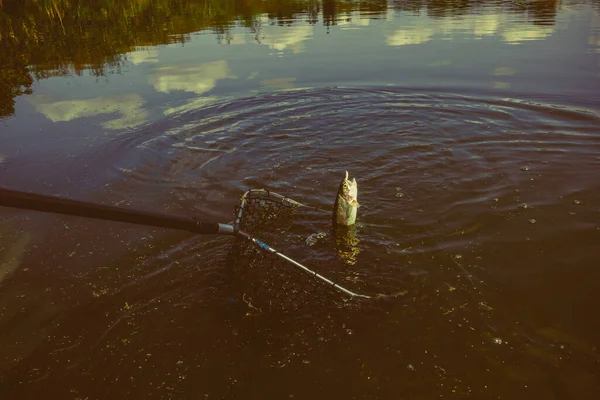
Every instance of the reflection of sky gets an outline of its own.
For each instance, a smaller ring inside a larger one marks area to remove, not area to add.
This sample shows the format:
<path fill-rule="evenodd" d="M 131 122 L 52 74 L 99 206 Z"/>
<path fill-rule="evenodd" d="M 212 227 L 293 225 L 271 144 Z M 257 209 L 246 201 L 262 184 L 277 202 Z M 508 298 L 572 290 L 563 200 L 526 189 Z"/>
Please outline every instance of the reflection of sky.
<path fill-rule="evenodd" d="M 304 41 L 311 39 L 313 35 L 313 28 L 310 26 L 294 26 L 282 27 L 270 25 L 266 25 L 261 28 L 259 35 L 259 42 L 270 47 L 271 49 L 281 53 L 288 50 L 295 54 L 305 51 Z"/>
<path fill-rule="evenodd" d="M 146 97 L 139 93 L 132 92 L 87 99 L 58 100 L 54 98 L 54 94 L 39 94 L 29 98 L 30 102 L 35 106 L 36 110 L 53 122 L 65 122 L 87 117 L 93 117 L 102 116 L 102 127 L 110 130 L 131 129 L 148 121 L 149 113 Z M 201 63 L 188 62 L 173 64 L 165 63 L 157 50 L 144 50 L 128 53 L 128 59 L 135 65 L 142 65 L 152 60 L 146 69 L 149 73 L 138 75 L 146 78 L 156 93 L 163 93 L 167 94 L 176 91 L 180 91 L 202 95 L 215 88 L 219 80 L 233 77 L 227 62 L 223 60 Z M 215 101 L 215 97 L 200 96 L 185 100 L 183 104 L 173 105 L 164 109 L 162 113 L 166 115 L 183 112 L 201 107 Z M 120 85 L 128 90 L 139 90 L 144 87 L 140 82 L 127 84 Z M 75 97 L 79 92 L 68 95 L 69 91 L 65 91 L 60 97 Z M 101 87 L 95 85 L 91 87 L 101 92 Z M 119 85 L 111 85 L 115 89 L 119 89 Z M 156 65 L 159 61 L 167 66 Z M 117 76 L 116 80 L 122 78 L 126 76 Z"/>
<path fill-rule="evenodd" d="M 469 15 L 453 18 L 445 18 L 436 22 L 437 31 L 443 34 L 444 39 L 453 39 L 456 35 L 461 35 L 478 39 L 488 36 L 496 35 L 501 32 L 506 21 L 504 14 L 476 14 L 474 15 Z"/>
<path fill-rule="evenodd" d="M 227 61 L 215 61 L 194 65 L 176 65 L 157 68 L 153 74 L 149 77 L 149 81 L 157 91 L 167 93 L 178 90 L 200 94 L 210 91 L 215 87 L 217 81 L 221 79 L 231 78 Z"/>
<path fill-rule="evenodd" d="M 291 89 L 295 88 L 295 84 L 296 78 L 288 77 L 289 78 L 268 79 L 261 81 L 261 86 L 273 90 L 284 90 Z"/>
<path fill-rule="evenodd" d="M 516 73 L 516 69 L 508 67 L 497 67 L 492 71 L 492 75 L 499 76 L 508 76 L 513 75 Z"/>
<path fill-rule="evenodd" d="M 179 106 L 170 107 L 164 110 L 164 115 L 167 115 L 183 113 L 189 111 L 197 110 L 217 101 L 218 97 L 209 96 L 200 97 L 194 98 Z"/>
<path fill-rule="evenodd" d="M 134 51 L 126 54 L 128 60 L 132 63 L 136 65 L 144 63 L 158 63 L 158 50 L 154 48 L 150 47 L 141 47 Z"/>
<path fill-rule="evenodd" d="M 590 23 L 591 27 L 590 32 L 588 38 L 588 44 L 590 47 L 590 52 L 595 53 L 600 53 L 600 15 L 595 13 L 592 14 Z"/>
<path fill-rule="evenodd" d="M 43 96 L 35 96 L 32 100 L 38 111 L 44 115 L 53 122 L 61 122 L 70 121 L 84 117 L 91 117 L 99 115 L 116 115 L 113 119 L 103 122 L 103 127 L 114 130 L 134 127 L 145 122 L 148 114 L 142 107 L 143 103 L 142 97 L 138 94 L 123 94 L 111 97 L 80 100 L 49 101 Z"/>
<path fill-rule="evenodd" d="M 387 44 L 391 46 L 413 45 L 427 42 L 437 37 L 441 39 L 453 40 L 459 37 L 464 38 L 471 37 L 477 39 L 481 39 L 485 37 L 500 37 L 504 42 L 515 44 L 535 40 L 543 40 L 554 33 L 555 26 L 543 25 L 545 26 L 534 25 L 526 21 L 518 20 L 513 20 L 511 15 L 501 13 L 493 14 L 477 14 L 448 18 L 443 18 L 435 20 L 424 17 L 423 13 L 417 18 L 413 18 L 409 21 L 414 25 L 403 26 L 387 36 Z"/>
<path fill-rule="evenodd" d="M 515 44 L 533 40 L 542 40 L 546 38 L 551 35 L 554 31 L 554 26 L 531 26 L 522 25 L 517 27 L 510 27 L 506 29 L 502 32 L 502 37 L 503 35 L 505 41 L 509 43 Z"/>
<path fill-rule="evenodd" d="M 235 33 L 231 34 L 231 33 L 226 35 L 226 38 L 224 42 L 225 43 L 229 45 L 245 45 L 250 43 L 249 38 L 248 40 L 248 35 L 244 33 Z"/>
<path fill-rule="evenodd" d="M 341 18 L 336 22 L 337 26 L 341 27 L 342 30 L 356 30 L 362 27 L 366 27 L 370 25 L 371 19 L 367 16 L 362 15 L 358 12 L 354 12 L 347 15 Z"/>
<path fill-rule="evenodd" d="M 281 27 L 264 16 L 252 30 L 237 26 L 218 36 L 211 33 L 191 35 L 189 42 L 155 47 L 140 47 L 126 54 L 127 66 L 118 73 L 96 78 L 85 74 L 79 77 L 45 79 L 34 83 L 34 95 L 17 104 L 30 104 L 52 122 L 69 121 L 101 115 L 100 124 L 107 129 L 137 126 L 143 122 L 199 108 L 225 96 L 244 96 L 263 91 L 338 85 L 399 85 L 441 88 L 448 87 L 477 87 L 538 92 L 561 91 L 589 91 L 600 73 L 599 60 L 581 57 L 585 53 L 600 53 L 600 16 L 589 9 L 563 8 L 558 10 L 555 25 L 536 25 L 526 20 L 524 15 L 482 6 L 476 14 L 435 18 L 429 16 L 426 11 L 414 12 L 389 11 L 385 16 L 372 19 L 357 12 L 340 15 L 335 26 L 326 27 L 320 22 L 310 26 L 303 17 Z M 21 119 L 20 127 L 30 123 Z M 21 115 L 27 115 L 21 106 Z"/>
<path fill-rule="evenodd" d="M 425 27 L 406 27 L 408 28 L 397 29 L 393 34 L 388 37 L 387 42 L 388 45 L 393 46 L 411 45 L 423 43 L 429 41 L 435 33 L 434 29 Z"/>
<path fill-rule="evenodd" d="M 593 53 L 600 54 L 600 14 L 594 13 L 591 17 L 590 25 L 591 27 L 587 42 L 588 42 L 588 52 Z M 597 69 L 596 77 L 600 78 L 600 57 L 596 57 Z"/>
<path fill-rule="evenodd" d="M 250 35 L 246 32 L 231 32 L 224 35 L 223 43 L 230 45 L 248 45 L 258 43 L 267 47 L 278 54 L 283 55 L 287 50 L 293 54 L 298 54 L 305 51 L 305 47 L 304 43 L 309 40 L 313 39 L 313 26 L 302 24 L 287 26 L 272 25 L 266 15 L 259 18 L 260 25 L 257 29 L 257 33 Z"/>

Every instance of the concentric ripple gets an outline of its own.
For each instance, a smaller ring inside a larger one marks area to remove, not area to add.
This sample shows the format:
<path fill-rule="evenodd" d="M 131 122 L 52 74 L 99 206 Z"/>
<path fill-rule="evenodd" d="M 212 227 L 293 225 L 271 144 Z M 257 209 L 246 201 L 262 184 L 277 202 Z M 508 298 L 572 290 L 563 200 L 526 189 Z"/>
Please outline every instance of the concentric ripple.
<path fill-rule="evenodd" d="M 388 295 L 354 308 L 316 308 L 283 317 L 257 312 L 245 296 L 228 290 L 231 266 L 225 256 L 233 241 L 211 237 L 184 240 L 158 235 L 142 262 L 133 263 L 126 279 L 115 279 L 114 302 L 137 298 L 138 316 L 130 320 L 135 329 L 122 325 L 108 336 L 140 330 L 148 342 L 160 347 L 171 339 L 151 321 L 166 309 L 157 306 L 159 300 L 175 307 L 195 307 L 201 318 L 218 327 L 218 339 L 210 329 L 198 329 L 201 338 L 214 344 L 210 351 L 194 340 L 204 363 L 211 364 L 227 353 L 230 359 L 243 359 L 246 351 L 262 354 L 260 359 L 251 358 L 252 369 L 263 370 L 291 365 L 311 371 L 335 368 L 331 360 L 356 363 L 388 393 L 407 392 L 422 396 L 424 387 L 435 387 L 438 394 L 501 392 L 511 398 L 517 391 L 497 382 L 527 383 L 531 390 L 550 396 L 551 391 L 540 369 L 556 371 L 562 389 L 574 394 L 587 394 L 594 384 L 590 370 L 599 360 L 589 326 L 567 326 L 573 309 L 590 306 L 599 278 L 596 247 L 600 233 L 598 170 L 600 166 L 600 117 L 593 107 L 555 98 L 545 104 L 538 100 L 493 98 L 476 95 L 381 88 L 332 88 L 288 91 L 217 102 L 195 111 L 176 114 L 113 145 L 119 177 L 106 188 L 129 200 L 129 205 L 141 205 L 219 222 L 230 222 L 241 193 L 250 188 L 267 188 L 326 211 L 300 213 L 292 226 L 272 237 L 276 248 L 341 284 L 361 293 Z M 338 185 L 346 170 L 358 180 L 360 205 L 355 233 L 347 237 L 334 236 L 329 213 Z M 225 374 L 248 384 L 239 367 L 221 365 Z M 415 379 L 397 382 L 393 370 L 413 370 Z M 97 345 L 98 358 L 109 364 L 113 354 Z M 197 308 L 211 298 L 209 308 Z M 182 318 L 194 318 L 182 311 Z"/>
<path fill-rule="evenodd" d="M 122 169 L 132 172 L 126 183 L 177 190 L 203 204 L 206 210 L 221 210 L 223 199 L 237 199 L 245 189 L 268 187 L 320 206 L 330 206 L 339 180 L 346 169 L 359 180 L 361 203 L 360 224 L 366 228 L 374 225 L 372 236 L 403 242 L 407 231 L 419 227 L 431 230 L 433 222 L 447 224 L 450 231 L 503 211 L 522 212 L 524 203 L 532 208 L 557 205 L 562 197 L 595 189 L 600 139 L 597 133 L 600 117 L 588 109 L 516 99 L 497 99 L 472 95 L 445 94 L 387 89 L 359 89 L 333 88 L 326 90 L 298 90 L 218 102 L 199 110 L 174 116 L 160 125 L 162 134 L 151 127 L 137 135 L 135 155 L 129 150 Z"/>

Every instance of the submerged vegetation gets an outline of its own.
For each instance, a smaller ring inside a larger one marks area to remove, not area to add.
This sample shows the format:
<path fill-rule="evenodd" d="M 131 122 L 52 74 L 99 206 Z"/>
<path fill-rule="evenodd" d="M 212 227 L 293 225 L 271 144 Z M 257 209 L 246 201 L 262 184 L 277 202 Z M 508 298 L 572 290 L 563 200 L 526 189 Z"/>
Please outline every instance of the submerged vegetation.
<path fill-rule="evenodd" d="M 0 0 L 0 104 L 0 117 L 14 114 L 14 98 L 23 94 L 30 94 L 34 80 L 63 75 L 78 74 L 88 71 L 95 76 L 103 76 L 110 70 L 119 70 L 123 63 L 122 55 L 141 46 L 150 46 L 189 41 L 191 33 L 206 30 L 217 34 L 218 40 L 226 39 L 231 26 L 245 26 L 258 37 L 262 24 L 290 25 L 298 18 L 311 24 L 321 23 L 330 27 L 355 11 L 371 18 L 384 18 L 389 10 L 416 12 L 425 8 L 430 16 L 439 17 L 460 15 L 481 4 L 480 1 L 467 0 L 455 1 L 422 0 L 299 0 L 36 0 Z M 553 23 L 557 5 L 556 0 L 543 0 L 516 4 L 510 7 L 541 23 Z"/>

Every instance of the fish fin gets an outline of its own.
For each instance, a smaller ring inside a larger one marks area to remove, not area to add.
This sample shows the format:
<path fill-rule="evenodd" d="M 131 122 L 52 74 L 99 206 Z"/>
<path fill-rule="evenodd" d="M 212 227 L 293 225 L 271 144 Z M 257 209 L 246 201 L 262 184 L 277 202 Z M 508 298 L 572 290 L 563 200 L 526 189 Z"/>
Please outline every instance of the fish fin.
<path fill-rule="evenodd" d="M 348 180 L 349 175 L 347 170 L 346 173 L 345 179 Z"/>

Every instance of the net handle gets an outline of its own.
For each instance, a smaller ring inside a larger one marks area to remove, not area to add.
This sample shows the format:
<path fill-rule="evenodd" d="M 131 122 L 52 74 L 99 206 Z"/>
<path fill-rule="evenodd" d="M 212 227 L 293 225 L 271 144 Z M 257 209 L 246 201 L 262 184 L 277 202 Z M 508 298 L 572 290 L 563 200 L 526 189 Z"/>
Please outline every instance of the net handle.
<path fill-rule="evenodd" d="M 283 203 L 288 203 L 292 205 L 312 208 L 280 195 L 263 189 L 257 189 L 246 192 L 242 197 L 241 205 L 236 218 L 235 227 L 231 225 L 202 221 L 192 218 L 162 214 L 79 201 L 53 196 L 37 194 L 0 188 L 0 206 L 66 215 L 77 216 L 103 220 L 182 230 L 202 234 L 229 234 L 233 235 L 240 234 L 250 240 L 263 249 L 289 262 L 296 267 L 330 285 L 335 289 L 354 297 L 370 298 L 372 297 L 355 293 L 337 284 L 281 253 L 265 243 L 237 229 L 246 203 L 246 197 L 251 193 L 263 193 L 271 197 L 275 196 Z"/>
<path fill-rule="evenodd" d="M 51 196 L 0 188 L 0 206 L 44 212 L 105 220 L 181 230 L 199 234 L 235 234 L 234 225 L 224 224 L 199 220 L 194 218 L 156 213 L 85 202 Z"/>

